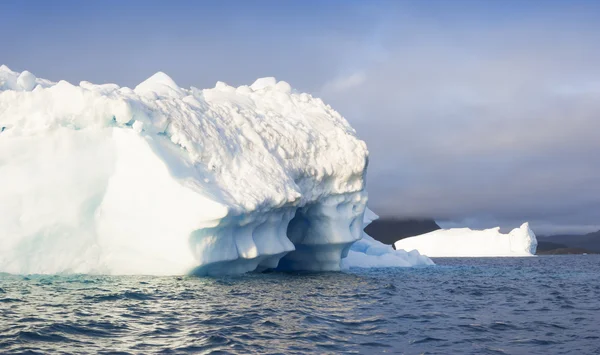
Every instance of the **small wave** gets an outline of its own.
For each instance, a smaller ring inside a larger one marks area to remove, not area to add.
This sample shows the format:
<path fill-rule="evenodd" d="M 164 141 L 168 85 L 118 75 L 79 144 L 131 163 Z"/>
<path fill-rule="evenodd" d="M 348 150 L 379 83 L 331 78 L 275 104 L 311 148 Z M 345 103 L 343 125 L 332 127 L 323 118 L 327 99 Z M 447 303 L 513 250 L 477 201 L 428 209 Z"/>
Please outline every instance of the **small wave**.
<path fill-rule="evenodd" d="M 485 347 L 481 353 L 484 354 L 507 354 L 508 352 L 502 349 L 489 347 Z"/>
<path fill-rule="evenodd" d="M 77 342 L 77 341 L 61 335 L 59 334 L 44 334 L 40 332 L 34 331 L 22 331 L 18 333 L 17 338 L 20 340 L 30 342 L 52 342 L 54 343 L 63 342 L 67 343 L 72 342 Z"/>
<path fill-rule="evenodd" d="M 45 322 L 46 320 L 42 318 L 34 317 L 22 317 L 24 318 L 20 318 L 16 321 L 19 323 L 28 323 Z"/>
<path fill-rule="evenodd" d="M 8 297 L 0 299 L 0 303 L 9 303 L 22 302 L 22 300 L 20 299 Z"/>
<path fill-rule="evenodd" d="M 389 348 L 392 346 L 390 345 L 385 343 L 379 342 L 363 342 L 365 343 L 360 343 L 361 346 L 368 347 L 374 347 L 385 348 Z"/>
<path fill-rule="evenodd" d="M 560 342 L 558 342 L 550 340 L 539 339 L 533 338 L 529 338 L 531 339 L 517 339 L 512 341 L 512 343 L 526 344 L 539 345 L 549 345 L 560 344 Z"/>
<path fill-rule="evenodd" d="M 120 325 L 104 322 L 90 322 L 82 325 L 78 325 L 66 323 L 55 323 L 44 328 L 41 329 L 48 332 L 57 332 L 62 334 L 77 335 L 88 337 L 112 337 L 117 333 L 128 328 L 126 325 Z"/>
<path fill-rule="evenodd" d="M 140 336 L 147 337 L 153 337 L 168 336 L 176 333 L 181 332 L 181 329 L 177 327 L 159 327 L 149 331 L 141 333 L 140 332 Z"/>
<path fill-rule="evenodd" d="M 414 314 L 406 313 L 408 314 L 403 314 L 395 316 L 396 319 L 418 319 L 421 317 L 419 316 Z"/>
<path fill-rule="evenodd" d="M 428 336 L 420 339 L 410 341 L 411 344 L 420 344 L 425 343 L 436 342 L 447 341 L 447 339 L 446 339 L 431 337 Z"/>
<path fill-rule="evenodd" d="M 533 324 L 534 327 L 539 327 L 554 328 L 563 330 L 568 329 L 568 327 L 560 325 L 560 324 L 544 322 L 542 321 L 534 321 Z"/>
<path fill-rule="evenodd" d="M 102 295 L 84 296 L 84 299 L 94 301 L 101 302 L 110 301 L 114 301 L 126 299 L 142 301 L 151 300 L 154 298 L 153 295 L 141 292 L 131 291 L 125 291 L 127 292 Z"/>
<path fill-rule="evenodd" d="M 260 324 L 263 326 L 274 328 L 279 328 L 280 326 L 280 325 L 272 321 L 268 320 L 265 321 Z"/>
<path fill-rule="evenodd" d="M 195 344 L 183 346 L 178 347 L 173 349 L 176 353 L 206 353 L 204 352 L 212 353 L 212 351 L 219 350 L 220 347 L 224 347 L 232 344 L 232 340 L 220 335 L 211 335 L 198 339 L 199 344 Z"/>
<path fill-rule="evenodd" d="M 377 316 L 376 317 L 372 317 L 360 319 L 343 319 L 338 321 L 338 323 L 343 325 L 350 326 L 361 326 L 371 324 L 375 324 L 384 321 L 383 317 Z"/>
<path fill-rule="evenodd" d="M 509 323 L 503 322 L 495 322 L 490 325 L 489 326 L 490 329 L 495 330 L 503 331 L 510 330 L 520 330 L 521 328 L 515 325 Z"/>
<path fill-rule="evenodd" d="M 469 324 L 465 325 L 459 325 L 459 327 L 465 329 L 469 331 L 478 332 L 488 332 L 488 329 L 484 326 L 480 324 Z"/>

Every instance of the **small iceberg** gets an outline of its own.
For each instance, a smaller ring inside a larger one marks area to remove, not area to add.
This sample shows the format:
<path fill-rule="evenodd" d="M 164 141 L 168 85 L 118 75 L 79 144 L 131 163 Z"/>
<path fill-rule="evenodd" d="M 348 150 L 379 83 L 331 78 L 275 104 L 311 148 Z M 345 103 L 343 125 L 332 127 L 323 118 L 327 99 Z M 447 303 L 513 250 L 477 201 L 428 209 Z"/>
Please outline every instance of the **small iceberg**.
<path fill-rule="evenodd" d="M 518 228 L 513 229 L 509 234 L 502 234 L 499 227 L 482 230 L 474 230 L 467 228 L 442 229 L 397 241 L 393 246 L 398 250 L 402 249 L 408 251 L 416 250 L 420 253 L 432 257 L 512 257 L 531 256 L 535 255 L 537 247 L 537 240 L 535 234 L 529 227 L 529 223 L 524 223 Z"/>

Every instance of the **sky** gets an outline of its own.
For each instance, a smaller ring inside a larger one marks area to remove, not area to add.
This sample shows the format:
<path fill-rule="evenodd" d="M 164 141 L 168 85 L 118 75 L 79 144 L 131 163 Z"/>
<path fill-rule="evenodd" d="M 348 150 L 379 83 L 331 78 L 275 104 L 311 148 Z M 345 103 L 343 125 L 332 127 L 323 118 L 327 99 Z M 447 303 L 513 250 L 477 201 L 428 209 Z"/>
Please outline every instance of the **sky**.
<path fill-rule="evenodd" d="M 600 230 L 600 1 L 247 1 L 0 1 L 0 62 L 15 71 L 29 70 L 39 77 L 55 81 L 111 83 L 132 87 L 158 71 L 164 71 L 181 86 L 213 87 L 218 80 L 235 86 L 252 83 L 258 77 L 272 76 L 290 83 L 295 89 L 321 97 L 349 121 L 370 149 L 368 177 L 369 205 L 381 217 L 434 218 L 444 227 L 467 226 L 474 228 L 502 227 L 507 230 L 529 220 L 537 234 L 582 233 Z"/>

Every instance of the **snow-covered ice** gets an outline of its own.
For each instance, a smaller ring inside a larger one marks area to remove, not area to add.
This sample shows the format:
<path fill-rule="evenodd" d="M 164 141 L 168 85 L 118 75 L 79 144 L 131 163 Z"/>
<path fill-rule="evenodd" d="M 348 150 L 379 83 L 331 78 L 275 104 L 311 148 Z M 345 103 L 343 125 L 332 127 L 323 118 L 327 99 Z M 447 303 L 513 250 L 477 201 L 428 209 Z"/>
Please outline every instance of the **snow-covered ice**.
<path fill-rule="evenodd" d="M 28 273 L 181 274 L 191 272 L 202 274 L 236 273 L 270 268 L 312 270 L 340 270 L 340 258 L 347 255 L 351 245 L 362 236 L 363 216 L 366 204 L 365 177 L 368 158 L 367 147 L 344 118 L 318 98 L 292 90 L 288 83 L 265 77 L 248 86 L 233 87 L 219 81 L 213 89 L 181 88 L 167 75 L 159 72 L 132 89 L 112 84 L 96 85 L 85 81 L 76 86 L 65 81 L 53 82 L 38 78 L 28 72 L 17 73 L 2 65 L 0 71 L 0 258 L 0 272 Z"/>
<path fill-rule="evenodd" d="M 347 269 L 354 267 L 366 268 L 379 267 L 404 267 L 434 265 L 433 261 L 426 256 L 422 255 L 417 251 L 394 250 L 391 245 L 386 245 L 374 239 L 364 232 L 362 238 L 352 245 L 346 258 L 342 259 L 342 268 Z M 379 217 L 368 208 L 366 208 L 363 222 L 365 227 Z"/>
<path fill-rule="evenodd" d="M 502 234 L 499 227 L 482 230 L 472 230 L 468 228 L 456 228 L 436 231 L 400 240 L 394 243 L 395 248 L 409 251 L 416 250 L 422 254 L 431 257 L 494 257 L 527 256 L 535 255 L 537 244 L 536 236 L 530 228 L 528 223 L 524 223 L 518 228 L 513 229 L 509 234 Z"/>

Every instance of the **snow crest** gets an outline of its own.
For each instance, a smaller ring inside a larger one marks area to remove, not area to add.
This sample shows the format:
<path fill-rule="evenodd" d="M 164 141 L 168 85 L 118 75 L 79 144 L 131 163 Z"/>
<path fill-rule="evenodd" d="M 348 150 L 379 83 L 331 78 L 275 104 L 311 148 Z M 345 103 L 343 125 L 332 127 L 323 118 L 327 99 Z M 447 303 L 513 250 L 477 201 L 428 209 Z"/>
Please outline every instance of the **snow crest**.
<path fill-rule="evenodd" d="M 296 270 L 340 270 L 340 258 L 347 255 L 351 244 L 362 237 L 362 221 L 367 199 L 365 177 L 368 159 L 367 147 L 344 118 L 318 98 L 292 90 L 289 84 L 270 78 L 260 79 L 250 86 L 233 87 L 219 81 L 213 89 L 181 88 L 165 73 L 157 73 L 133 89 L 110 84 L 98 85 L 82 81 L 77 87 L 63 80 L 57 83 L 37 78 L 29 72 L 17 73 L 1 65 L 0 75 L 0 271 L 14 273 L 181 274 L 191 272 L 199 274 L 235 273 L 273 268 Z"/>
<path fill-rule="evenodd" d="M 468 228 L 458 228 L 439 230 L 413 237 L 406 238 L 398 241 L 394 244 L 395 248 L 409 251 L 414 250 L 430 257 L 498 257 L 521 256 L 534 256 L 537 248 L 537 238 L 527 222 L 507 234 L 502 234 L 499 227 L 482 230 L 472 230 Z"/>

